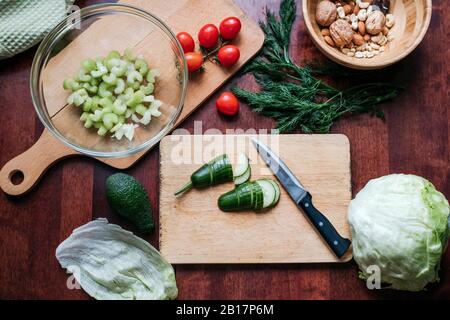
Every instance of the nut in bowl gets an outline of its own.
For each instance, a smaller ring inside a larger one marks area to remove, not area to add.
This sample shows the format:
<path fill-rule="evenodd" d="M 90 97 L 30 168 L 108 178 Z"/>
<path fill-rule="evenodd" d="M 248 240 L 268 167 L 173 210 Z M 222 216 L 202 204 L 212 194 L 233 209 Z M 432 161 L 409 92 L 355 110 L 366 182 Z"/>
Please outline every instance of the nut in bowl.
<path fill-rule="evenodd" d="M 367 70 L 384 68 L 401 60 L 414 50 L 420 43 L 425 35 L 430 23 L 432 8 L 431 0 L 304 0 L 303 5 L 303 15 L 307 29 L 314 43 L 327 57 L 340 64 L 351 68 Z"/>

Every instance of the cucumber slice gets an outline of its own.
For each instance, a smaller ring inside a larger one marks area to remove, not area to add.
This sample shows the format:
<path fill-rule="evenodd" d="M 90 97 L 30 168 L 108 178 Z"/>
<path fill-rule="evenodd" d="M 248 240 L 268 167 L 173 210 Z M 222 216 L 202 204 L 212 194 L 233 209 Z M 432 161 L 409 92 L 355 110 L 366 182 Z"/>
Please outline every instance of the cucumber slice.
<path fill-rule="evenodd" d="M 275 202 L 276 198 L 276 189 L 274 185 L 267 180 L 262 179 L 264 180 L 259 180 L 255 182 L 261 187 L 263 196 L 263 203 L 262 208 L 268 208 Z"/>
<path fill-rule="evenodd" d="M 251 176 L 251 167 L 249 166 L 246 172 L 242 175 L 234 178 L 234 182 L 236 186 L 240 185 L 248 181 L 250 181 L 249 180 Z"/>
<path fill-rule="evenodd" d="M 264 199 L 263 191 L 260 185 L 256 182 L 252 182 L 253 190 L 254 190 L 253 209 L 257 211 L 263 209 Z"/>
<path fill-rule="evenodd" d="M 275 189 L 276 192 L 274 202 L 269 206 L 271 207 L 275 206 L 279 201 L 280 197 L 280 188 L 277 182 L 273 180 L 269 179 L 265 179 L 272 184 Z"/>
<path fill-rule="evenodd" d="M 237 159 L 237 163 L 233 171 L 233 174 L 235 178 L 243 176 L 245 174 L 247 174 L 247 172 L 250 166 L 249 165 L 249 161 L 248 157 L 244 154 L 243 153 L 239 153 Z"/>

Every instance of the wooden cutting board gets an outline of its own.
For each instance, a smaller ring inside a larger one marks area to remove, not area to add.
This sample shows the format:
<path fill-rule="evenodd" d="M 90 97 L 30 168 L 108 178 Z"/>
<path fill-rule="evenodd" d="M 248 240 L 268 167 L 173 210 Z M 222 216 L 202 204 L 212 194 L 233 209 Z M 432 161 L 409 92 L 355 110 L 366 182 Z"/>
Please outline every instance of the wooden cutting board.
<path fill-rule="evenodd" d="M 126 0 L 118 2 L 134 5 L 144 9 L 154 14 L 166 22 L 176 34 L 182 30 L 196 35 L 201 26 L 207 23 L 213 23 L 217 25 L 225 18 L 231 16 L 239 17 L 243 25 L 239 37 L 232 42 L 240 48 L 241 58 L 237 65 L 229 69 L 223 68 L 210 62 L 206 62 L 206 72 L 190 77 L 187 95 L 183 110 L 175 126 L 176 127 L 229 79 L 262 48 L 264 40 L 264 34 L 257 24 L 253 21 L 231 0 L 212 1 L 206 0 Z M 46 170 L 54 163 L 64 158 L 81 154 L 60 143 L 50 132 L 45 129 L 38 141 L 31 148 L 7 163 L 0 172 L 0 187 L 9 195 L 21 195 L 28 191 L 35 185 Z M 47 68 L 51 74 L 50 78 L 59 88 L 66 74 L 70 75 L 71 68 L 77 70 L 80 58 L 71 56 L 78 54 L 76 49 L 79 41 L 96 42 L 95 50 L 98 54 L 106 50 L 102 45 L 102 41 L 95 41 L 95 37 L 105 32 L 105 28 L 100 22 L 91 26 L 73 41 L 70 46 L 54 57 Z M 52 95 L 48 105 L 49 112 L 58 126 L 64 126 L 64 122 L 73 123 L 75 114 L 68 112 L 65 103 L 67 97 L 57 92 L 62 90 L 52 90 L 49 85 L 45 96 Z M 127 39 L 127 43 L 117 42 L 118 49 L 133 46 L 142 51 L 146 49 L 139 47 L 147 35 L 140 30 L 128 30 L 117 23 L 117 30 L 112 30 L 109 23 L 107 32 L 128 33 L 127 37 L 118 37 L 118 41 L 122 39 Z M 127 158 L 103 159 L 97 159 L 117 169 L 125 169 L 131 166 L 149 150 Z M 12 182 L 12 176 L 17 172 L 22 172 L 24 177 L 23 181 L 15 186 Z M 64 67 L 62 72 L 51 72 L 52 62 L 55 68 Z"/>
<path fill-rule="evenodd" d="M 283 189 L 277 206 L 265 212 L 224 213 L 217 208 L 217 200 L 220 195 L 235 188 L 232 182 L 202 190 L 192 190 L 177 199 L 173 194 L 178 188 L 188 181 L 191 173 L 203 164 L 216 156 L 227 153 L 233 163 L 238 152 L 245 152 L 250 158 L 252 170 L 252 181 L 263 177 L 276 179 L 260 158 L 247 135 L 195 136 L 172 135 L 163 139 L 160 145 L 161 154 L 160 181 L 160 250 L 171 264 L 280 263 L 307 263 L 344 262 L 351 259 L 351 249 L 341 260 L 337 259 L 306 218 Z M 288 166 L 311 193 L 316 207 L 324 213 L 342 236 L 350 238 L 349 228 L 347 222 L 347 209 L 351 196 L 350 150 L 348 138 L 343 135 L 273 135 L 258 137 L 264 142 L 285 161 Z"/>

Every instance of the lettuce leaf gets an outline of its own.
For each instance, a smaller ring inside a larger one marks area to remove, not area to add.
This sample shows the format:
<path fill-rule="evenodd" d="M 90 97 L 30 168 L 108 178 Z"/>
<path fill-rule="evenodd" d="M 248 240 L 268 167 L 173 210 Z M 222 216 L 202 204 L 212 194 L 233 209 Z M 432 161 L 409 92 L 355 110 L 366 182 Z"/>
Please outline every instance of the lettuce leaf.
<path fill-rule="evenodd" d="M 121 300 L 125 299 L 152 300 L 175 299 L 178 294 L 174 270 L 170 264 L 160 255 L 158 251 L 147 242 L 116 225 L 108 223 L 107 219 L 98 219 L 74 230 L 71 236 L 61 243 L 56 250 L 56 257 L 62 267 L 67 269 L 68 273 L 72 273 L 77 281 L 88 294 L 96 299 L 103 300 Z"/>

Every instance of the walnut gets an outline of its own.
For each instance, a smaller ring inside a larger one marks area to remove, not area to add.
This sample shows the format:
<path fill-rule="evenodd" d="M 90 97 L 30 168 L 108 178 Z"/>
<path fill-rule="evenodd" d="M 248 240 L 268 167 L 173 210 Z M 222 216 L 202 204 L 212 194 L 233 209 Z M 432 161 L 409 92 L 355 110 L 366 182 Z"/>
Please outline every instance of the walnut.
<path fill-rule="evenodd" d="M 373 35 L 377 35 L 378 34 L 382 31 L 384 27 L 386 22 L 386 18 L 384 14 L 380 11 L 373 11 L 368 17 L 365 23 L 366 30 L 369 34 Z"/>
<path fill-rule="evenodd" d="M 343 47 L 346 45 L 350 44 L 352 41 L 354 32 L 351 27 L 349 23 L 342 19 L 339 19 L 332 23 L 329 29 L 330 29 L 330 33 L 337 47 Z"/>
<path fill-rule="evenodd" d="M 319 25 L 324 26 L 324 27 L 329 26 L 336 20 L 337 12 L 337 8 L 335 4 L 330 1 L 326 0 L 320 2 L 317 6 L 316 11 L 316 20 Z"/>

